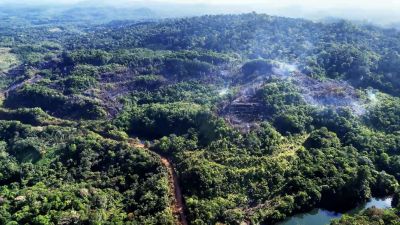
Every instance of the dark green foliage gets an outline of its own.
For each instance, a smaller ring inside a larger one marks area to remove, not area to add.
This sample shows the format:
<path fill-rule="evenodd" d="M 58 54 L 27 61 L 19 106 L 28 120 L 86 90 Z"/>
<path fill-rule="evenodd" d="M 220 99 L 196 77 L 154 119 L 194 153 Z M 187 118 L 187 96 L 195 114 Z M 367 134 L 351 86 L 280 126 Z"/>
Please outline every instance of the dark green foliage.
<path fill-rule="evenodd" d="M 216 103 L 219 98 L 217 92 L 213 86 L 209 84 L 205 84 L 198 82 L 182 82 L 162 87 L 151 92 L 137 92 L 132 94 L 131 98 L 136 100 L 138 104 L 162 103 L 185 102 L 190 102 L 202 105 L 211 105 Z"/>
<path fill-rule="evenodd" d="M 166 80 L 164 77 L 155 75 L 147 75 L 143 76 L 138 76 L 134 78 L 134 84 L 139 87 L 142 88 L 146 89 L 153 90 L 159 87 L 163 84 L 164 84 Z"/>
<path fill-rule="evenodd" d="M 264 104 L 268 114 L 272 116 L 285 111 L 289 106 L 298 106 L 304 104 L 301 96 L 298 89 L 291 83 L 286 81 L 276 80 L 271 80 L 257 93 L 258 97 L 262 99 L 263 103 Z"/>
<path fill-rule="evenodd" d="M 0 212 L 0 221 L 4 224 L 11 221 L 15 221 L 19 224 L 30 223 L 34 221 L 47 221 L 47 223 L 71 222 L 110 224 L 114 222 L 128 224 L 173 224 L 173 220 L 168 212 L 169 202 L 166 172 L 155 157 L 141 150 L 134 149 L 126 143 L 117 144 L 87 133 L 83 139 L 80 134 L 59 128 L 53 134 L 51 129 L 37 131 L 32 127 L 12 122 L 2 123 L 0 137 L 8 142 L 1 142 L 0 158 L 2 171 L 0 177 L 2 196 L 2 206 Z M 67 139 L 59 139 L 65 133 L 71 135 Z M 51 144 L 58 139 L 59 143 Z M 135 217 L 129 216 L 134 213 Z"/>
<path fill-rule="evenodd" d="M 5 104 L 7 107 L 16 108 L 20 106 L 31 108 L 36 107 L 40 107 L 47 110 L 56 106 L 60 106 L 64 104 L 67 98 L 56 91 L 45 87 L 28 85 L 22 89 L 15 92 L 10 93 L 9 97 L 6 100 Z"/>
<path fill-rule="evenodd" d="M 400 131 L 400 98 L 397 98 L 385 96 L 380 98 L 376 104 L 371 109 L 366 119 L 370 125 L 378 129 L 383 131 L 390 132 Z"/>
<path fill-rule="evenodd" d="M 389 209 L 391 210 L 384 210 L 376 208 L 371 208 L 366 210 L 361 214 L 359 214 L 354 216 L 346 215 L 342 217 L 342 218 L 338 220 L 335 220 L 330 224 L 335 225 L 340 225 L 361 224 L 377 225 L 382 224 L 396 224 L 396 223 L 400 218 L 399 218 L 397 210 Z"/>
<path fill-rule="evenodd" d="M 247 62 L 243 65 L 242 70 L 243 73 L 246 77 L 248 79 L 250 75 L 259 74 L 257 75 L 263 74 L 270 73 L 273 66 L 271 63 L 265 60 L 255 60 Z"/>
<path fill-rule="evenodd" d="M 373 58 L 374 56 L 372 52 L 369 52 L 350 45 L 332 45 L 325 47 L 318 57 L 318 62 L 324 69 L 326 71 L 326 75 L 331 78 L 339 78 L 349 80 L 353 82 L 361 82 L 361 80 L 370 78 L 370 71 L 372 68 L 374 62 L 376 66 L 376 59 Z"/>
<path fill-rule="evenodd" d="M 383 224 L 398 220 L 400 167 L 400 116 L 399 96 L 400 32 L 371 26 L 356 25 L 345 21 L 327 24 L 250 13 L 241 15 L 208 16 L 138 23 L 120 21 L 107 24 L 75 26 L 52 22 L 48 25 L 7 27 L 0 30 L 0 47 L 10 47 L 22 63 L 5 75 L 4 85 L 12 84 L 9 90 L 3 89 L 5 109 L 0 109 L 0 224 L 174 224 L 167 171 L 156 154 L 168 157 L 177 173 L 187 208 L 186 213 L 190 224 L 240 224 L 244 222 L 272 224 L 296 213 L 322 207 L 340 211 L 348 209 L 373 196 L 386 196 L 394 194 L 394 209 L 383 211 L 372 208 L 359 215 L 345 216 L 334 224 Z M 355 114 L 347 108 L 308 104 L 305 98 L 306 87 L 299 87 L 299 80 L 310 81 L 299 72 L 318 79 L 317 84 L 329 80 L 333 86 L 349 82 L 355 89 L 351 98 L 364 110 L 365 114 Z M 255 121 L 238 125 L 251 128 L 249 132 L 240 132 L 231 125 L 222 109 L 234 100 L 253 103 L 259 107 Z M 294 64 L 300 69 L 281 78 L 267 78 L 283 62 Z M 129 137 L 137 136 L 150 149 L 137 149 L 131 146 L 142 146 Z M 255 88 L 254 97 L 242 92 Z"/>
<path fill-rule="evenodd" d="M 131 133 L 152 139 L 157 138 L 171 134 L 184 134 L 191 128 L 199 127 L 201 123 L 206 122 L 201 120 L 202 114 L 209 113 L 203 109 L 199 105 L 186 103 L 181 103 L 166 104 L 159 104 L 143 105 L 139 107 L 133 107 L 127 112 L 122 115 L 117 123 L 126 124 L 126 129 Z M 164 129 L 157 129 L 161 127 Z"/>
<path fill-rule="evenodd" d="M 77 93 L 84 91 L 85 91 L 91 87 L 95 86 L 97 82 L 96 81 L 94 78 L 90 77 L 85 77 L 81 75 L 82 76 L 73 76 L 66 78 L 63 82 L 64 90 L 65 88 L 64 93 L 68 94 Z"/>
<path fill-rule="evenodd" d="M 67 118 L 74 118 L 97 119 L 105 116 L 104 110 L 100 107 L 98 103 L 93 100 L 85 98 L 69 98 L 63 95 L 52 89 L 46 87 L 34 85 L 28 85 L 23 88 L 19 90 L 10 93 L 5 102 L 5 106 L 12 108 L 16 108 L 23 107 L 32 108 L 39 107 L 46 111 L 53 113 L 55 115 Z"/>
<path fill-rule="evenodd" d="M 177 59 L 171 58 L 173 59 L 168 59 L 166 62 L 166 72 L 180 79 L 191 76 L 203 76 L 211 72 L 211 68 L 212 68 L 211 64 L 205 62 L 197 61 L 190 61 L 181 59 Z"/>
<path fill-rule="evenodd" d="M 18 109 L 15 111 L 6 110 L 4 109 L 0 109 L 0 119 L 3 120 L 13 120 L 20 121 L 23 123 L 34 125 L 40 125 L 44 119 L 49 119 L 49 115 L 45 113 L 42 109 L 38 108 L 34 108 L 30 109 L 26 108 L 21 108 L 23 109 Z"/>
<path fill-rule="evenodd" d="M 104 51 L 100 50 L 81 50 L 69 53 L 65 53 L 63 54 L 63 58 L 64 64 L 69 65 L 84 64 L 88 64 L 92 65 L 97 66 L 105 65 L 111 58 L 110 54 Z"/>
<path fill-rule="evenodd" d="M 274 124 L 277 129 L 282 133 L 299 133 L 303 132 L 308 131 L 313 119 L 310 115 L 310 109 L 306 107 L 291 107 L 277 115 L 275 119 L 274 120 Z"/>
<path fill-rule="evenodd" d="M 306 140 L 305 145 L 306 148 L 314 148 L 318 149 L 320 148 L 339 147 L 340 145 L 340 141 L 337 137 L 335 133 L 329 132 L 327 128 L 322 128 L 311 133 L 309 138 Z"/>

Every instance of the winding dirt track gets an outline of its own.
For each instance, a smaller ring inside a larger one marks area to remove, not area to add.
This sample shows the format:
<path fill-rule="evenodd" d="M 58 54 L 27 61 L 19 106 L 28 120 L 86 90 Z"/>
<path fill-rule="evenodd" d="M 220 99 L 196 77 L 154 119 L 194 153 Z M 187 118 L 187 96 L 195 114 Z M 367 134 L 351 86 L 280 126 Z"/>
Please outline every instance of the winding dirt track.
<path fill-rule="evenodd" d="M 130 139 L 129 143 L 134 147 L 143 149 L 152 153 L 159 157 L 161 162 L 168 172 L 169 187 L 170 195 L 174 196 L 173 201 L 171 206 L 174 215 L 178 218 L 177 225 L 188 225 L 184 210 L 185 208 L 183 197 L 179 184 L 179 180 L 175 171 L 169 159 L 155 152 L 154 152 L 147 148 L 142 143 L 135 141 L 137 140 Z M 6 90 L 0 91 L 0 96 L 7 96 L 9 92 L 13 91 L 27 84 L 33 84 L 38 82 L 43 79 L 40 75 L 36 75 L 19 83 L 9 86 Z"/>
<path fill-rule="evenodd" d="M 173 214 L 178 218 L 177 225 L 188 225 L 187 219 L 184 211 L 185 207 L 185 206 L 182 193 L 180 188 L 179 181 L 178 177 L 169 159 L 145 147 L 142 143 L 138 143 L 135 141 L 130 141 L 130 144 L 134 147 L 143 149 L 157 155 L 160 158 L 161 162 L 168 172 L 169 188 L 170 194 L 174 196 L 173 200 L 172 205 Z"/>
<path fill-rule="evenodd" d="M 161 157 L 161 161 L 166 168 L 167 168 L 169 176 L 170 190 L 174 195 L 174 204 L 173 211 L 175 215 L 179 218 L 179 225 L 188 225 L 186 217 L 184 211 L 184 207 L 183 196 L 180 187 L 178 178 L 174 169 L 170 162 L 167 158 Z"/>

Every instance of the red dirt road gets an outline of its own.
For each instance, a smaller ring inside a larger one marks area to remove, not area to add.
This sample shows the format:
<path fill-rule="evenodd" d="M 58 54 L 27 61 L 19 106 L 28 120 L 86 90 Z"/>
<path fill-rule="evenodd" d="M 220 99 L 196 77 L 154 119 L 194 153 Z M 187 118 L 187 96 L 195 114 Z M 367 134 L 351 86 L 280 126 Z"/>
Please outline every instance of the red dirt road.
<path fill-rule="evenodd" d="M 164 157 L 157 153 L 152 151 L 145 147 L 146 146 L 141 143 L 136 141 L 131 141 L 130 143 L 133 147 L 145 149 L 145 150 L 150 151 L 155 154 L 159 156 L 162 164 L 167 169 L 168 173 L 169 186 L 170 194 L 174 196 L 172 206 L 173 214 L 178 218 L 177 225 L 188 225 L 187 219 L 184 211 L 185 207 L 182 193 L 180 187 L 178 178 L 173 166 L 172 166 L 171 162 L 168 158 Z"/>
<path fill-rule="evenodd" d="M 173 211 L 175 215 L 179 218 L 179 225 L 188 225 L 186 217 L 184 211 L 184 207 L 183 196 L 180 187 L 178 178 L 174 169 L 170 162 L 167 158 L 163 157 L 161 157 L 161 161 L 166 168 L 167 168 L 169 176 L 170 187 L 170 191 L 173 192 L 174 196 L 174 204 Z"/>

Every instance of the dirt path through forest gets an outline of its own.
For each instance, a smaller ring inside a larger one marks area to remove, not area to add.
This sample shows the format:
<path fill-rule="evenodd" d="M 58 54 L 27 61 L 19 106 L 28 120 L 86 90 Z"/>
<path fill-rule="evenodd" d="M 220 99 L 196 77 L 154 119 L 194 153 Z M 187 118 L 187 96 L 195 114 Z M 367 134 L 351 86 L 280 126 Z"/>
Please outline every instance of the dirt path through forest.
<path fill-rule="evenodd" d="M 187 219 L 184 211 L 185 207 L 182 193 L 180 187 L 178 178 L 174 168 L 171 163 L 171 161 L 167 158 L 147 148 L 142 143 L 135 141 L 131 141 L 131 145 L 137 148 L 141 148 L 151 152 L 151 153 L 155 154 L 159 157 L 160 157 L 161 162 L 168 172 L 169 187 L 170 193 L 174 196 L 173 201 L 172 209 L 174 214 L 178 218 L 177 225 L 188 225 Z"/>
<path fill-rule="evenodd" d="M 179 185 L 179 181 L 176 173 L 169 159 L 157 153 L 152 151 L 149 149 L 139 141 L 131 139 L 129 143 L 134 147 L 143 149 L 157 155 L 160 159 L 161 162 L 168 172 L 169 189 L 170 193 L 173 197 L 172 209 L 174 214 L 178 218 L 177 225 L 188 225 L 186 217 L 184 211 L 185 207 L 184 205 L 183 196 Z M 9 86 L 6 90 L 0 91 L 0 96 L 7 97 L 8 93 L 17 89 L 21 87 L 26 84 L 33 84 L 38 82 L 43 79 L 40 75 L 36 75 L 19 83 Z"/>

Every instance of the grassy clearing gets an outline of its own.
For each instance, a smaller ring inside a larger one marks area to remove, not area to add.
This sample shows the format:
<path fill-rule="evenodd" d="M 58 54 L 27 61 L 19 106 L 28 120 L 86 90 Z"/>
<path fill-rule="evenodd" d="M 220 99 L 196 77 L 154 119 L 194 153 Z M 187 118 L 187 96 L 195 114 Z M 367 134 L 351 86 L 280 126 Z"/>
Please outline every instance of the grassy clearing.
<path fill-rule="evenodd" d="M 307 139 L 309 136 L 309 134 L 303 134 L 301 135 L 297 135 L 292 137 L 286 138 L 285 139 L 278 149 L 275 153 L 274 156 L 276 159 L 283 158 L 288 158 L 296 156 L 296 152 L 300 149 L 301 149 L 304 143 Z"/>
<path fill-rule="evenodd" d="M 6 72 L 13 67 L 17 65 L 18 65 L 19 61 L 16 55 L 11 53 L 10 50 L 12 49 L 8 48 L 0 48 L 0 73 L 5 72 Z"/>

